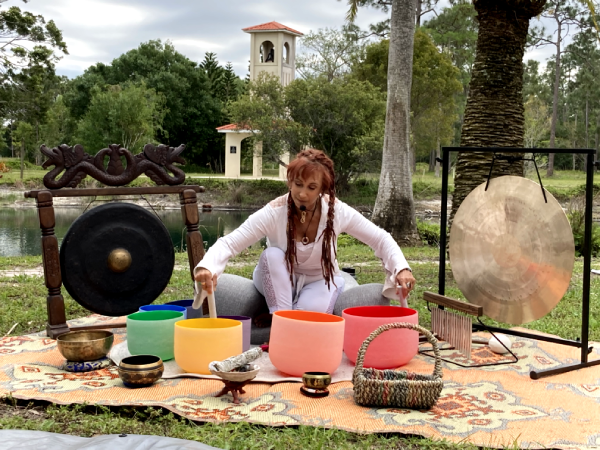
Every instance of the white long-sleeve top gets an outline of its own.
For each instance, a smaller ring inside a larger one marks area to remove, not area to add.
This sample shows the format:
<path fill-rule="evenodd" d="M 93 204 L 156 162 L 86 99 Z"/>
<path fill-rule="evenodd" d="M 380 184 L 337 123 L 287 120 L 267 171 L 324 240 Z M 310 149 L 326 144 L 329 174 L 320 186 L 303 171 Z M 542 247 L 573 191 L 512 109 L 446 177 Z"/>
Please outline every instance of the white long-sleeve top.
<path fill-rule="evenodd" d="M 223 273 L 228 260 L 264 237 L 267 237 L 267 245 L 276 247 L 285 252 L 287 248 L 287 203 L 289 194 L 284 194 L 254 213 L 239 227 L 227 235 L 220 238 L 209 249 L 202 260 L 198 263 L 197 268 L 204 268 L 219 276 Z M 347 233 L 371 247 L 377 257 L 381 259 L 386 272 L 383 295 L 389 298 L 396 298 L 396 275 L 403 269 L 410 268 L 400 248 L 390 234 L 374 224 L 353 208 L 338 199 L 335 200 L 334 229 L 336 236 L 343 232 Z M 327 219 L 329 196 L 324 194 L 320 199 L 322 210 L 317 233 L 317 238 L 311 254 L 306 261 L 294 265 L 294 272 L 303 275 L 312 280 L 323 278 L 321 265 L 322 255 L 322 235 Z M 335 273 L 339 274 L 338 260 L 334 260 Z M 337 242 L 333 243 L 337 249 Z"/>

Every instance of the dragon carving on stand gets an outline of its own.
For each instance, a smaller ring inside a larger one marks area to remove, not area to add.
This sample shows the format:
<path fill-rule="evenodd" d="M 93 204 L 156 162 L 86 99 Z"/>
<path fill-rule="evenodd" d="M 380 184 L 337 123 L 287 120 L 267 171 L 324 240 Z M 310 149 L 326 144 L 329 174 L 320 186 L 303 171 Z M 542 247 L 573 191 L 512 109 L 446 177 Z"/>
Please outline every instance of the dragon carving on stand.
<path fill-rule="evenodd" d="M 185 160 L 179 155 L 185 148 L 185 144 L 175 148 L 160 144 L 156 146 L 148 143 L 140 154 L 134 155 L 127 149 L 118 144 L 112 144 L 101 150 L 93 157 L 84 151 L 83 145 L 78 144 L 72 147 L 64 144 L 50 149 L 43 144 L 39 149 L 48 159 L 43 163 L 42 168 L 55 167 L 44 176 L 43 183 L 48 189 L 59 189 L 65 187 L 75 188 L 87 175 L 108 186 L 122 186 L 131 182 L 143 173 L 158 185 L 179 185 L 185 181 L 185 174 L 175 163 L 185 165 Z M 122 156 L 126 162 L 125 168 L 122 162 Z M 105 161 L 108 156 L 108 162 L 105 166 Z"/>

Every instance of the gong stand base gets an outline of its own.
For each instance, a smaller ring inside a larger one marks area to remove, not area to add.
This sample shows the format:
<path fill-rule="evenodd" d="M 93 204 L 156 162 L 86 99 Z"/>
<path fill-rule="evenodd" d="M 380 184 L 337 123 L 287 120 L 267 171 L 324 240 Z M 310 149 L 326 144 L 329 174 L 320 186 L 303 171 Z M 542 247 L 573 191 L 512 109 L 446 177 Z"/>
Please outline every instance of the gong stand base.
<path fill-rule="evenodd" d="M 96 325 L 78 326 L 74 326 L 70 327 L 70 331 L 82 331 L 97 330 L 101 330 L 121 328 L 126 328 L 126 322 L 119 322 L 117 323 L 112 323 L 101 325 L 103 324 Z"/>
<path fill-rule="evenodd" d="M 541 378 L 564 373 L 593 366 L 600 365 L 600 360 L 592 361 L 562 366 L 555 369 L 551 369 L 543 371 L 530 371 L 530 378 L 536 380 Z"/>
<path fill-rule="evenodd" d="M 495 327 L 487 327 L 487 329 L 511 335 L 581 348 L 580 363 L 566 365 L 553 369 L 529 372 L 532 380 L 593 366 L 600 365 L 600 360 L 588 361 L 588 356 L 591 350 L 589 346 L 589 326 L 590 306 L 589 301 L 590 295 L 592 224 L 593 186 L 594 169 L 598 163 L 594 161 L 596 152 L 594 149 L 552 149 L 552 153 L 567 154 L 582 154 L 586 156 L 586 177 L 584 231 L 584 242 L 582 254 L 584 261 L 583 268 L 581 340 L 571 340 Z M 548 153 L 546 149 L 517 148 L 465 147 L 442 147 L 442 158 L 437 160 L 442 164 L 442 190 L 440 223 L 442 224 L 440 234 L 440 250 L 438 280 L 438 293 L 443 296 L 445 292 L 446 272 L 447 233 L 448 213 L 447 209 L 448 195 L 448 187 L 451 153 L 466 152 L 472 152 L 513 155 L 512 160 L 519 160 L 519 154 L 530 153 L 534 155 L 541 153 Z M 477 330 L 482 330 L 481 324 L 473 327 Z M 492 175 L 491 170 L 488 179 Z M 494 159 L 501 159 L 496 156 Z"/>
<path fill-rule="evenodd" d="M 199 219 L 197 196 L 197 192 L 204 192 L 204 187 L 180 185 L 182 186 L 162 186 L 142 188 L 109 188 L 87 189 L 57 190 L 41 190 L 25 192 L 25 198 L 36 198 L 42 239 L 42 255 L 44 271 L 45 284 L 48 290 L 47 301 L 47 308 L 48 320 L 46 328 L 47 336 L 54 339 L 60 335 L 73 330 L 85 330 L 124 327 L 124 323 L 116 324 L 81 326 L 71 328 L 67 325 L 64 301 L 61 291 L 62 280 L 58 242 L 55 232 L 55 215 L 53 203 L 53 197 L 115 196 L 126 195 L 179 194 L 183 220 L 187 228 L 186 239 L 188 256 L 190 268 L 190 274 L 193 281 L 193 271 L 204 255 L 203 239 L 198 227 Z"/>
<path fill-rule="evenodd" d="M 504 334 L 530 339 L 575 347 L 580 348 L 584 351 L 583 344 L 580 340 L 571 340 L 547 335 L 543 335 L 496 327 L 487 326 L 480 321 L 480 324 L 473 324 L 473 331 L 488 331 L 493 334 L 494 331 Z M 530 371 L 530 379 L 537 379 L 571 371 L 600 364 L 600 360 L 594 361 L 562 366 L 558 368 L 539 371 Z M 593 351 L 593 347 L 588 345 L 587 350 L 588 355 Z M 498 340 L 503 346 L 502 341 Z"/>

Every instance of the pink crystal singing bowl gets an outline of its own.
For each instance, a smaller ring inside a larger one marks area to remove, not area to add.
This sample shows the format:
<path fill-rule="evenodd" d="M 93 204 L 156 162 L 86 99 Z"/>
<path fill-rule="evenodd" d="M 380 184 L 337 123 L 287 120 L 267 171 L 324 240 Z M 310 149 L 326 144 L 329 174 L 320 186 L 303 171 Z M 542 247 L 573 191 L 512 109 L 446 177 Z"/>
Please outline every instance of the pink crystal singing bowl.
<path fill-rule="evenodd" d="M 337 369 L 341 362 L 343 353 L 344 331 L 344 318 L 324 313 L 294 310 L 276 311 L 273 315 L 269 344 L 269 357 L 273 365 L 282 372 L 299 377 L 306 372 L 314 371 L 332 373 Z"/>
<path fill-rule="evenodd" d="M 395 306 L 363 306 L 344 309 L 341 316 L 345 319 L 344 353 L 355 364 L 358 352 L 365 339 L 375 330 L 382 325 L 398 322 L 404 322 L 418 324 L 418 312 L 413 309 Z M 408 363 L 418 353 L 418 332 L 406 329 L 392 329 L 381 334 L 371 342 L 365 354 L 364 363 L 365 368 L 387 369 L 399 367 Z"/>

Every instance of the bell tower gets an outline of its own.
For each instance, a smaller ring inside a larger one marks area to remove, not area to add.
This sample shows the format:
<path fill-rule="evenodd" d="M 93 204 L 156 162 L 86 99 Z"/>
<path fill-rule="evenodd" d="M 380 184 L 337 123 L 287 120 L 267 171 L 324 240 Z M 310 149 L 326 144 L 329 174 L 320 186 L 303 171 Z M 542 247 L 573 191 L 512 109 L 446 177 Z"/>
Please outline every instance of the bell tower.
<path fill-rule="evenodd" d="M 261 72 L 265 72 L 276 75 L 284 87 L 291 83 L 295 78 L 295 68 L 296 38 L 303 36 L 303 34 L 277 22 L 270 22 L 245 28 L 242 30 L 251 35 L 250 62 L 250 80 L 255 81 Z M 229 124 L 217 128 L 218 133 L 226 133 L 225 146 L 225 178 L 240 178 L 241 154 L 241 142 L 256 132 L 252 130 L 239 128 L 237 124 Z M 253 178 L 262 178 L 262 142 L 256 142 L 254 146 L 253 159 Z M 279 166 L 279 179 L 287 180 L 287 169 L 283 166 Z M 285 163 L 289 163 L 289 153 L 285 153 L 279 158 Z"/>
<path fill-rule="evenodd" d="M 250 62 L 250 80 L 253 81 L 257 79 L 260 72 L 266 72 L 278 76 L 283 86 L 287 86 L 295 77 L 295 68 L 296 38 L 304 35 L 300 32 L 281 24 L 277 22 L 270 22 L 245 28 L 242 30 L 251 35 Z"/>

